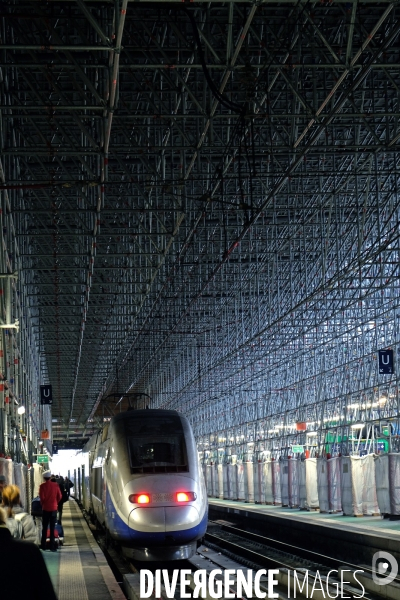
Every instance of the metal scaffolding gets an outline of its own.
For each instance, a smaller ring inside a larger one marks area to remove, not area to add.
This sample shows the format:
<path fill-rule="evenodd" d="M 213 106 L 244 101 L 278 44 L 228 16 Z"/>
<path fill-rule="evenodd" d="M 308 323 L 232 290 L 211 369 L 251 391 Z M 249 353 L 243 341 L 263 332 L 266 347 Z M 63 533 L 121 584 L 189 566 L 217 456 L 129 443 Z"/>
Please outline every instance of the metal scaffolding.
<path fill-rule="evenodd" d="M 33 428 L 29 438 L 34 444 L 41 426 L 51 428 L 49 412 L 44 421 L 38 410 L 38 385 L 53 384 L 52 436 L 61 443 L 84 439 L 112 412 L 105 400 L 111 394 L 144 393 L 151 397 L 151 406 L 178 409 L 189 416 L 202 449 L 215 454 L 220 446 L 241 456 L 252 454 L 287 455 L 298 443 L 311 452 L 347 453 L 360 448 L 397 448 L 399 431 L 397 358 L 399 354 L 399 224 L 400 10 L 397 2 L 219 1 L 176 2 L 56 0 L 48 4 L 20 0 L 2 5 L 0 43 L 0 121 L 3 273 L 18 273 L 18 280 L 3 279 L 2 320 L 8 324 L 5 285 L 9 281 L 14 291 L 11 316 L 20 320 L 19 333 L 7 328 L 2 340 L 10 356 L 22 356 L 25 370 L 13 374 L 18 396 L 31 407 L 24 418 Z M 378 350 L 394 350 L 394 371 L 388 375 L 378 372 Z"/>

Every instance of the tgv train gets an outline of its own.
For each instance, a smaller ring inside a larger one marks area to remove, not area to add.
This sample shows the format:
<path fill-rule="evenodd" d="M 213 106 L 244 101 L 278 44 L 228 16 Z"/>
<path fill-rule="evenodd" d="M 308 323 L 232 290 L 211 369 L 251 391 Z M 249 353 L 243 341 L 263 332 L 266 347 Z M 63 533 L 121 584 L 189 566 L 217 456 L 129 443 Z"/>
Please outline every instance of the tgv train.
<path fill-rule="evenodd" d="M 187 419 L 176 411 L 146 409 L 142 410 L 129 410 L 113 417 L 108 425 L 89 440 L 83 450 L 83 458 L 86 465 L 83 483 L 83 502 L 85 507 L 106 529 L 108 535 L 120 544 L 125 555 L 138 560 L 177 560 L 191 557 L 195 552 L 199 540 L 205 535 L 208 515 L 208 502 L 202 470 L 199 464 L 197 449 L 191 427 Z"/>

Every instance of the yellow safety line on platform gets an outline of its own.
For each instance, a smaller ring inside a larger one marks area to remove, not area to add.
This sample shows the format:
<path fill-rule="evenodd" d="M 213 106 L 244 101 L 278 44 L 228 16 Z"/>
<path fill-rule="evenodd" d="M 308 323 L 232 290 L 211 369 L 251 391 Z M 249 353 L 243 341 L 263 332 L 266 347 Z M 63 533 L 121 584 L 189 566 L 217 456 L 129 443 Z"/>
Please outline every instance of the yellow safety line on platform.
<path fill-rule="evenodd" d="M 59 600 L 88 600 L 87 591 L 78 547 L 72 518 L 70 502 L 66 502 L 63 507 L 64 525 L 64 537 L 65 543 L 60 553 L 60 562 L 59 583 L 58 596 Z"/>
<path fill-rule="evenodd" d="M 101 573 L 108 590 L 113 600 L 126 600 L 126 597 L 122 591 L 112 572 L 102 551 L 98 545 L 92 533 L 85 520 L 79 510 L 78 514 L 82 527 L 84 531 Z"/>

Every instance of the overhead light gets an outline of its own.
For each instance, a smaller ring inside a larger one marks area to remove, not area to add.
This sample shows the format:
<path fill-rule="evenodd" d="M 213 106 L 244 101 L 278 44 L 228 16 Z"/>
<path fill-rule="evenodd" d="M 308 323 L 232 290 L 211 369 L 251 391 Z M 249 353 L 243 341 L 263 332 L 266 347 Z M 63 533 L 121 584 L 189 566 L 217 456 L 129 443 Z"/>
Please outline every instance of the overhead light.
<path fill-rule="evenodd" d="M 365 424 L 366 423 L 354 423 L 356 424 L 352 424 L 351 427 L 353 429 L 359 429 L 359 430 L 364 428 Z"/>
<path fill-rule="evenodd" d="M 25 406 L 19 406 L 17 410 L 17 413 L 20 415 L 24 414 L 26 409 L 25 410 Z"/>
<path fill-rule="evenodd" d="M 314 437 L 318 435 L 318 432 L 316 431 L 308 431 L 306 435 L 310 437 Z"/>

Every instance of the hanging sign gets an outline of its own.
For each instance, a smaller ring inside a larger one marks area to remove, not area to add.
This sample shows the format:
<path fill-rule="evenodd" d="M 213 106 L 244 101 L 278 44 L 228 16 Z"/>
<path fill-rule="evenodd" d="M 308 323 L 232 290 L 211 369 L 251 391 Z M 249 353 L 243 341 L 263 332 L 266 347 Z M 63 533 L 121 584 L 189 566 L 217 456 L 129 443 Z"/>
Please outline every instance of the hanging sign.
<path fill-rule="evenodd" d="M 392 348 L 387 350 L 379 350 L 379 374 L 394 374 L 394 365 L 393 352 Z"/>
<path fill-rule="evenodd" d="M 46 429 L 41 431 L 41 439 L 50 439 L 50 435 L 48 430 Z"/>
<path fill-rule="evenodd" d="M 304 446 L 302 445 L 293 445 L 292 447 L 292 451 L 294 454 L 297 453 L 303 453 L 304 451 Z"/>
<path fill-rule="evenodd" d="M 38 455 L 37 458 L 37 462 L 40 464 L 48 463 L 49 459 L 48 455 Z"/>
<path fill-rule="evenodd" d="M 50 405 L 53 403 L 52 392 L 52 386 L 50 385 L 43 385 L 41 386 L 40 387 L 40 393 L 41 405 Z"/>

